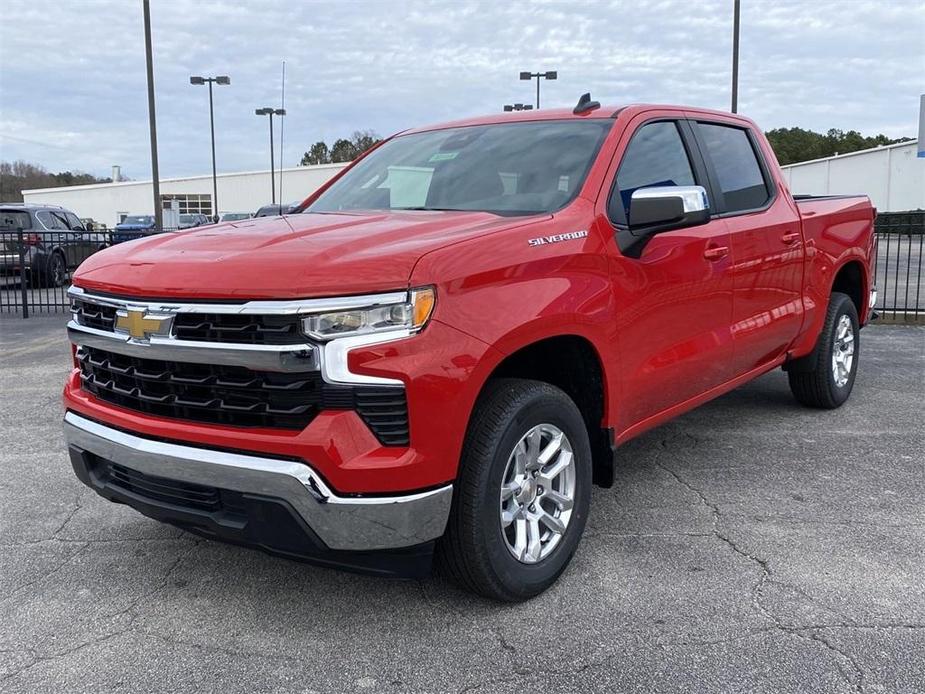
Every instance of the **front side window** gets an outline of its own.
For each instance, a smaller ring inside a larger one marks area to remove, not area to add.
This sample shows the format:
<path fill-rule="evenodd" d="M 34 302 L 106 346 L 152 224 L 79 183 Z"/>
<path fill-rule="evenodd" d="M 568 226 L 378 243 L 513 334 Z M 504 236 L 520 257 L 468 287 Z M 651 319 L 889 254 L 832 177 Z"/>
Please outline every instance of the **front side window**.
<path fill-rule="evenodd" d="M 694 174 L 681 136 L 675 122 L 652 122 L 639 129 L 634 135 L 623 156 L 617 176 L 617 183 L 610 206 L 610 216 L 614 222 L 627 224 L 632 194 L 637 189 L 656 186 L 683 186 L 694 185 Z"/>
<path fill-rule="evenodd" d="M 350 210 L 419 209 L 482 211 L 505 215 L 533 214 L 550 212 L 565 206 L 575 197 L 613 121 L 609 119 L 505 123 L 444 129 L 399 136 L 385 143 L 362 160 L 319 197 L 305 212 L 334 212 Z"/>
<path fill-rule="evenodd" d="M 725 203 L 725 212 L 733 212 L 753 209 L 761 207 L 768 201 L 769 193 L 756 153 L 746 131 L 742 128 L 706 123 L 697 123 L 699 136 L 706 149 L 704 153 L 712 162 Z"/>
<path fill-rule="evenodd" d="M 37 217 L 45 227 L 46 229 L 53 230 L 68 230 L 66 219 L 64 216 L 54 212 L 43 210 L 36 213 Z"/>

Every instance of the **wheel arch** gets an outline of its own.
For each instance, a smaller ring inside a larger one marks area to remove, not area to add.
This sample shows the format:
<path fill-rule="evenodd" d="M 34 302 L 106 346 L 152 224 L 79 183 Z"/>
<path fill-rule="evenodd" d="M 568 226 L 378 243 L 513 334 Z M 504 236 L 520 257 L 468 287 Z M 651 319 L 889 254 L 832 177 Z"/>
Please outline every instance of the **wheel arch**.
<path fill-rule="evenodd" d="M 491 380 L 499 378 L 522 378 L 544 382 L 561 389 L 573 400 L 581 412 L 587 428 L 592 451 L 593 479 L 596 485 L 608 487 L 613 484 L 614 472 L 613 455 L 614 431 L 607 427 L 608 388 L 604 361 L 591 338 L 576 332 L 564 332 L 537 338 L 505 350 L 502 357 L 493 367 L 480 386 L 479 398 Z"/>

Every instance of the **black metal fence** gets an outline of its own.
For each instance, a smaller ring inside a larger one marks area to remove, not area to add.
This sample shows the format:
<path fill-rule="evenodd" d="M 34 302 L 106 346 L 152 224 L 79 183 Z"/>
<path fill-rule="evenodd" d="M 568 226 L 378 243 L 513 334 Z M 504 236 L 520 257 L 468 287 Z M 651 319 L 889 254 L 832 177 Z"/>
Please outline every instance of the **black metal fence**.
<path fill-rule="evenodd" d="M 0 314 L 11 314 L 23 317 L 68 312 L 70 304 L 67 295 L 71 273 L 86 258 L 101 249 L 152 232 L 128 232 L 111 230 L 79 231 L 0 231 Z M 925 211 L 896 213 L 881 213 L 876 220 L 877 255 L 876 268 L 876 283 L 878 290 L 878 310 L 882 320 L 896 322 L 925 322 L 925 289 L 923 285 L 923 253 L 925 249 Z"/>
<path fill-rule="evenodd" d="M 878 291 L 878 303 L 877 310 L 884 322 L 925 322 L 925 289 L 923 285 L 923 251 L 925 247 L 925 211 L 896 213 L 881 213 L 876 220 L 877 256 L 875 281 Z"/>

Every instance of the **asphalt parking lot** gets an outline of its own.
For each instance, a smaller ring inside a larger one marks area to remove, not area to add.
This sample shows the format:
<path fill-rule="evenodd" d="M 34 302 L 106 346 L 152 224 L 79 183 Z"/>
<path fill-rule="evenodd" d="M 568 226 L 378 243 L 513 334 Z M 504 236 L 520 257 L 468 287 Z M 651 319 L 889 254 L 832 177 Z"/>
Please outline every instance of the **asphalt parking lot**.
<path fill-rule="evenodd" d="M 800 409 L 790 397 L 784 373 L 774 372 L 628 444 L 620 450 L 621 472 L 615 489 L 595 491 L 586 536 L 570 568 L 555 587 L 530 603 L 513 606 L 482 602 L 438 578 L 415 582 L 387 581 L 320 569 L 197 538 L 105 501 L 76 481 L 61 442 L 59 392 L 70 362 L 61 318 L 0 319 L 0 467 L 0 692 L 198 691 L 249 692 L 620 692 L 925 692 L 925 327 L 875 326 L 862 332 L 861 368 L 851 401 L 837 412 Z"/>

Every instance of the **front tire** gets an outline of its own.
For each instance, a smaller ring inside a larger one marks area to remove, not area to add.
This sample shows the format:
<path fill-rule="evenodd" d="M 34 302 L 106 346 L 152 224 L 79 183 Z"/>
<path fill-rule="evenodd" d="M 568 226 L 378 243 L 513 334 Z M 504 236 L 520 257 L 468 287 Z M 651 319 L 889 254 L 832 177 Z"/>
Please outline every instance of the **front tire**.
<path fill-rule="evenodd" d="M 790 388 L 797 401 L 806 406 L 823 409 L 836 409 L 846 402 L 851 393 L 858 368 L 859 350 L 859 321 L 856 307 L 850 297 L 838 292 L 832 292 L 825 321 L 813 356 L 815 362 L 811 370 L 794 369 L 788 372 Z"/>
<path fill-rule="evenodd" d="M 580 541 L 589 510 L 592 469 L 589 439 L 582 415 L 573 401 L 561 390 L 546 383 L 519 379 L 497 379 L 490 382 L 478 400 L 466 438 L 447 531 L 438 548 L 438 564 L 461 585 L 485 597 L 512 602 L 533 598 L 551 585 L 566 568 Z"/>

